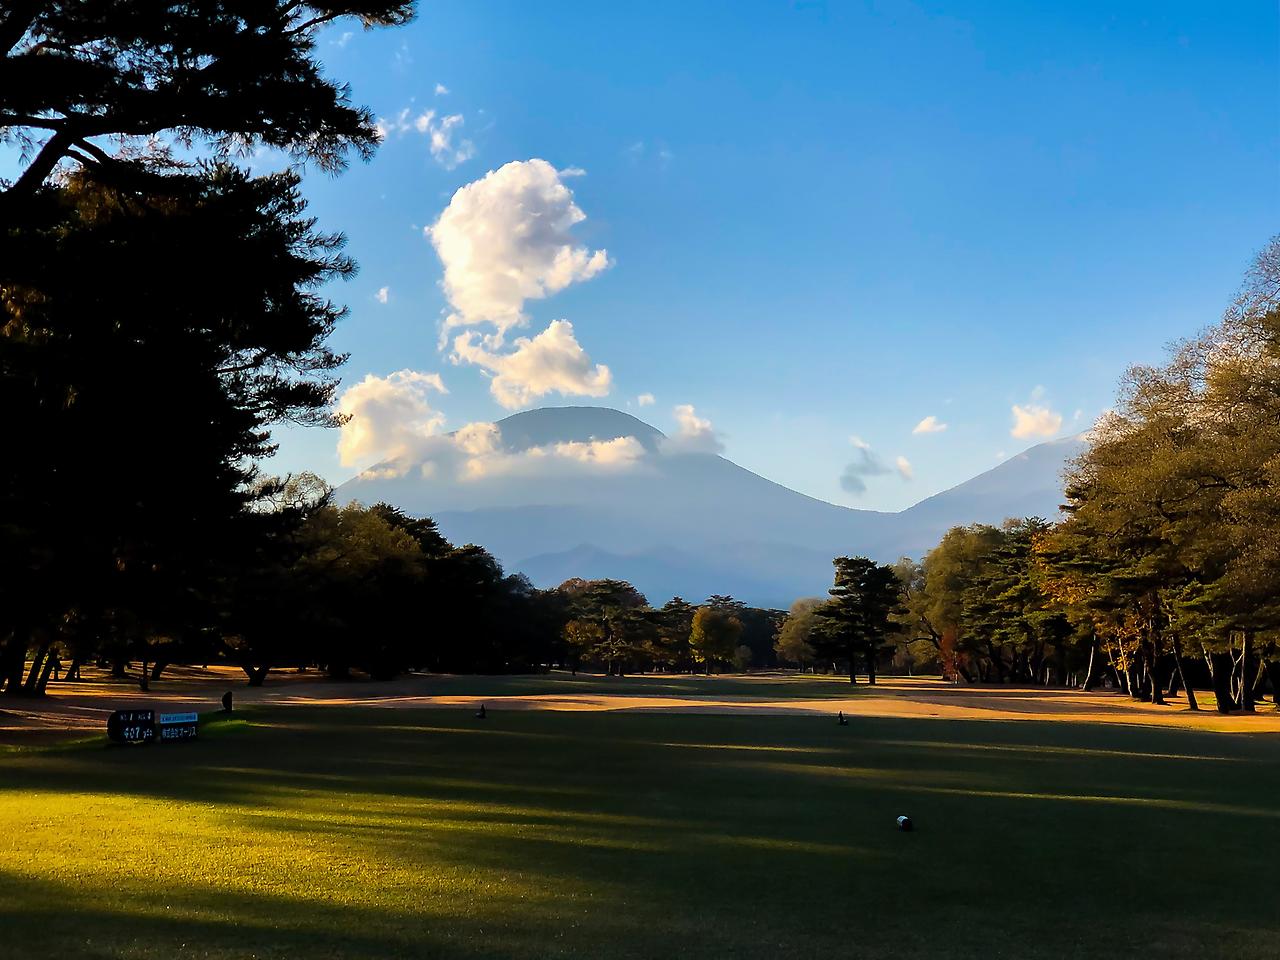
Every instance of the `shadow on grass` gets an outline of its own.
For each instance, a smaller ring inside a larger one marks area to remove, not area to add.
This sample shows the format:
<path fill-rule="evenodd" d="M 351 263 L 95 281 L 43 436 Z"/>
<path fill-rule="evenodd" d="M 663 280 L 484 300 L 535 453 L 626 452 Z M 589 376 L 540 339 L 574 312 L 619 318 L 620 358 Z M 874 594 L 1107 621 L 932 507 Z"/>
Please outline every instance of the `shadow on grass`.
<path fill-rule="evenodd" d="M 843 729 L 826 718 L 492 712 L 484 723 L 464 711 L 292 708 L 257 709 L 213 725 L 194 743 L 129 750 L 85 750 L 0 757 L 0 917 L 22 956 L 180 956 L 185 942 L 203 956 L 651 957 L 914 956 L 1124 957 L 1160 939 L 1168 956 L 1245 955 L 1280 932 L 1271 888 L 1239 879 L 1269 867 L 1280 829 L 1268 801 L 1280 788 L 1280 767 L 1271 741 L 1113 726 L 862 719 Z M 1169 851 L 1156 871 L 1129 862 L 1148 851 Z M 917 832 L 898 833 L 893 818 L 912 815 Z M 1081 923 L 1100 934 L 1082 940 Z"/>

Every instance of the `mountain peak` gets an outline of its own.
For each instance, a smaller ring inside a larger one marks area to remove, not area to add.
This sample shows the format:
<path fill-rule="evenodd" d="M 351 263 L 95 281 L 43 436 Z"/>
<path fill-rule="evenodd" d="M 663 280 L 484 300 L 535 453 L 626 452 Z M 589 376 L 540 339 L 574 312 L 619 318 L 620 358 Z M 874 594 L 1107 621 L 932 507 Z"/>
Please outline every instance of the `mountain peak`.
<path fill-rule="evenodd" d="M 630 414 L 608 407 L 568 406 L 564 407 L 547 407 L 521 412 L 497 421 L 504 447 L 510 452 L 519 452 L 531 448 L 571 442 L 608 441 L 622 437 L 633 437 L 650 452 L 656 451 L 664 436 L 662 432 Z"/>

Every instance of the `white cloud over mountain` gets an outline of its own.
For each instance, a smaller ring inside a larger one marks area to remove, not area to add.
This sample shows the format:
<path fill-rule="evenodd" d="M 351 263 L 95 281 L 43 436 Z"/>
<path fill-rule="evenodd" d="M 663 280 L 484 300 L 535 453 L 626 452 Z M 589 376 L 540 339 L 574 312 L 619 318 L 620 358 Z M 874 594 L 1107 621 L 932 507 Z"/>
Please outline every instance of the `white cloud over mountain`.
<path fill-rule="evenodd" d="M 487 324 L 496 331 L 485 339 L 489 349 L 500 347 L 507 330 L 526 321 L 523 311 L 526 301 L 541 299 L 600 273 L 611 264 L 606 250 L 592 250 L 576 241 L 571 229 L 586 218 L 559 172 L 544 159 L 511 162 L 458 190 L 436 222 L 425 230 L 445 269 L 441 287 L 453 310 L 445 320 L 446 328 Z"/>
<path fill-rule="evenodd" d="M 473 483 L 500 477 L 550 477 L 616 473 L 638 467 L 646 454 L 645 448 L 635 437 L 627 436 L 604 440 L 570 441 L 536 445 L 515 451 L 504 448 L 500 426 L 490 422 L 469 423 L 451 434 L 438 433 L 439 417 L 433 415 L 430 422 L 420 422 L 420 430 L 405 432 L 396 405 L 413 407 L 415 390 L 428 384 L 433 376 L 402 371 L 387 378 L 370 377 L 344 393 L 344 404 L 353 416 L 343 428 L 347 447 L 343 453 L 381 464 L 377 468 L 364 471 L 359 478 L 365 482 L 415 474 L 447 483 Z"/>
<path fill-rule="evenodd" d="M 1020 439 L 1026 439 L 1052 437 L 1061 431 L 1063 416 L 1045 406 L 1033 402 L 1025 406 L 1014 404 L 1011 409 L 1014 422 L 1010 432 L 1013 437 Z"/>
<path fill-rule="evenodd" d="M 565 320 L 556 320 L 534 338 L 518 338 L 509 352 L 498 352 L 486 348 L 486 342 L 473 331 L 458 335 L 453 343 L 455 361 L 478 365 L 492 374 L 490 386 L 493 396 L 504 408 L 515 409 L 526 405 L 553 391 L 565 395 L 601 397 L 607 395 L 611 386 L 611 374 L 607 366 L 593 363 L 576 339 L 572 324 Z"/>
<path fill-rule="evenodd" d="M 345 466 L 362 466 L 383 460 L 399 463 L 415 458 L 444 424 L 444 416 L 430 406 L 429 397 L 432 392 L 448 393 L 439 375 L 404 369 L 382 378 L 370 373 L 361 381 L 347 388 L 338 399 L 337 411 L 349 419 L 341 426 L 338 444 L 339 461 Z"/>
<path fill-rule="evenodd" d="M 937 417 L 933 415 L 929 415 L 922 419 L 912 430 L 912 434 L 929 434 L 943 432 L 948 428 L 948 424 L 939 422 Z"/>
<path fill-rule="evenodd" d="M 667 437 L 663 448 L 670 452 L 694 452 L 720 454 L 723 450 L 723 444 L 711 421 L 706 418 L 698 416 L 692 404 L 682 404 L 673 408 L 673 415 L 677 424 L 677 432 Z"/>

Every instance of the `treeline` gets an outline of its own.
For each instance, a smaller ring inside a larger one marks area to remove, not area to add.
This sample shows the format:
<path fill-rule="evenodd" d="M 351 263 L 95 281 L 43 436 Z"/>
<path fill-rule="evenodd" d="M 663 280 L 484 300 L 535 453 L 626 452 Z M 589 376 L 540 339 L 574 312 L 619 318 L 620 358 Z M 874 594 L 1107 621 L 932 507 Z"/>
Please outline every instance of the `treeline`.
<path fill-rule="evenodd" d="M 782 612 L 750 608 L 728 596 L 716 596 L 696 607 L 676 597 L 657 610 L 629 582 L 573 579 L 553 590 L 536 589 L 524 575 L 505 573 L 497 560 L 479 545 L 451 545 L 430 518 L 414 518 L 387 504 L 335 506 L 322 480 L 306 475 L 278 483 L 256 510 L 262 525 L 249 550 L 202 568 L 200 578 L 165 579 L 171 594 L 125 592 L 123 579 L 98 593 L 67 585 L 63 614 L 27 644 L 16 643 L 12 633 L 1 649 L 0 687 L 12 695 L 41 695 L 52 679 L 76 680 L 83 664 L 98 664 L 122 679 L 134 664 L 144 690 L 171 664 L 228 663 L 242 668 L 250 685 L 261 685 L 274 668 L 318 668 L 337 681 L 351 678 L 355 672 L 376 680 L 389 680 L 410 670 L 469 673 L 523 673 L 555 667 L 599 669 L 614 675 L 652 670 L 705 671 L 773 664 L 772 643 Z"/>
<path fill-rule="evenodd" d="M 779 635 L 777 653 L 787 663 L 837 662 L 853 671 L 855 656 L 864 658 L 873 683 L 876 665 L 936 669 L 956 680 L 1094 686 L 1104 681 L 1143 701 L 1160 704 L 1181 688 L 1191 709 L 1198 709 L 1195 687 L 1211 686 L 1218 711 L 1253 711 L 1259 695 L 1268 691 L 1280 706 L 1280 242 L 1278 237 L 1258 257 L 1237 300 L 1219 323 L 1174 348 L 1164 366 L 1133 366 L 1123 378 L 1116 408 L 1094 425 L 1087 449 L 1068 469 L 1064 518 L 1056 525 L 1037 518 L 953 528 L 920 563 L 905 559 L 892 566 L 839 558 L 832 597 L 797 600 Z M 882 586 L 892 572 L 897 592 Z"/>
<path fill-rule="evenodd" d="M 563 628 L 566 663 L 575 670 L 583 666 L 602 670 L 611 675 L 657 670 L 684 672 L 776 666 L 774 638 L 785 615 L 782 611 L 750 607 L 730 596 L 714 595 L 697 607 L 677 596 L 658 608 L 651 607 L 642 594 L 626 581 L 571 579 L 556 589 L 565 602 L 566 621 Z"/>

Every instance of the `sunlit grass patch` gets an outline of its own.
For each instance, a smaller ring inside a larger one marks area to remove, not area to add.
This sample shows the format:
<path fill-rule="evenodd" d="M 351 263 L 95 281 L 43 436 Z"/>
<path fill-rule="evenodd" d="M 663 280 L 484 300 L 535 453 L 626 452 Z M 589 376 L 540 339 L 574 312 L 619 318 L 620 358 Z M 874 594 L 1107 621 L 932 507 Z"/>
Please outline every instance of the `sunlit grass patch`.
<path fill-rule="evenodd" d="M 1264 815 L 1280 784 L 1276 751 L 1268 740 L 1148 729 L 1053 724 L 861 719 L 856 728 L 839 727 L 828 718 L 497 712 L 478 722 L 470 710 L 400 711 L 289 707 L 219 717 L 195 743 L 137 748 L 89 747 L 0 757 L 0 917 L 7 957 L 575 957 L 990 957 L 1128 957 L 1157 926 L 1164 956 L 1261 955 L 1250 948 L 1272 942 L 1280 923 L 1266 885 L 1238 882 L 1267 868 L 1280 835 L 1280 819 Z M 1166 850 L 1173 836 L 1195 872 L 1118 868 L 1113 851 Z M 1080 939 L 1079 923 L 1101 924 L 1107 935 Z M 917 831 L 899 834 L 894 817 L 912 815 Z M 1198 924 L 1218 932 L 1206 941 L 1185 934 Z"/>

